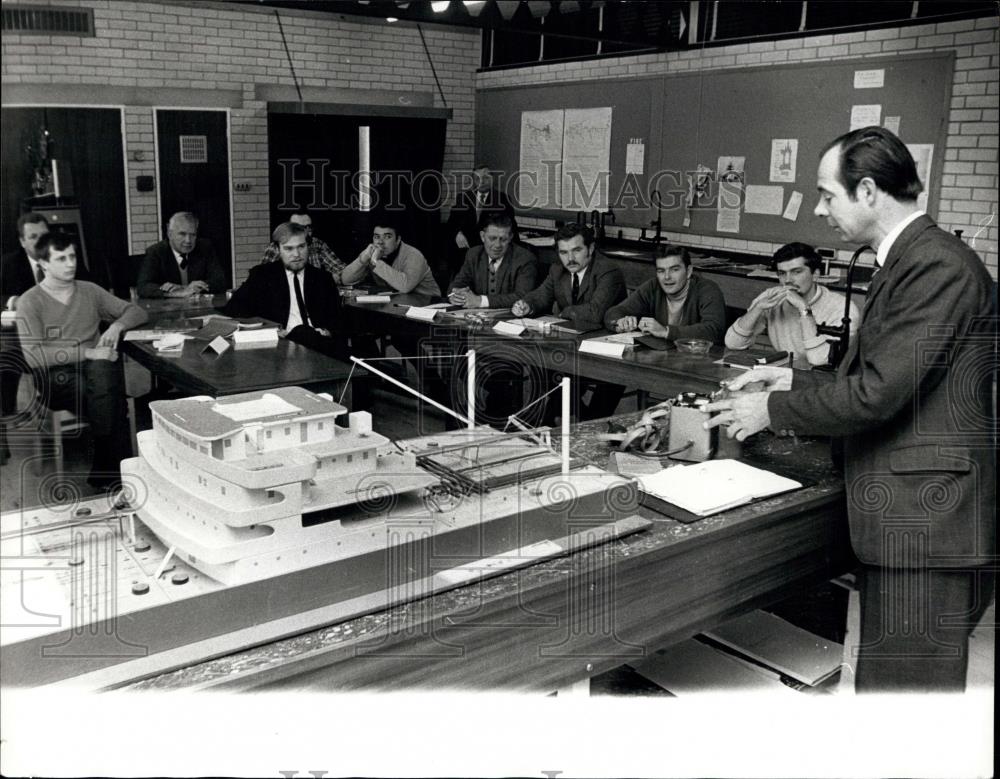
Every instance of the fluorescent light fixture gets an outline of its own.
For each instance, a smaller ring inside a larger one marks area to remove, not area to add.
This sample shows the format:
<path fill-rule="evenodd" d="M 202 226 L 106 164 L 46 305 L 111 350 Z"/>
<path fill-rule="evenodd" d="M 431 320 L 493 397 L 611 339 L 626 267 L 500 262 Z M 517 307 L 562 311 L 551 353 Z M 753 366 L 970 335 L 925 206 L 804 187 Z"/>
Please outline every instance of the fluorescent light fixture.
<path fill-rule="evenodd" d="M 450 4 L 450 0 L 434 0 L 431 4 L 432 11 L 436 13 L 441 13 L 447 10 Z"/>
<path fill-rule="evenodd" d="M 464 0 L 464 6 L 469 14 L 474 17 L 478 16 L 485 6 L 485 0 Z"/>

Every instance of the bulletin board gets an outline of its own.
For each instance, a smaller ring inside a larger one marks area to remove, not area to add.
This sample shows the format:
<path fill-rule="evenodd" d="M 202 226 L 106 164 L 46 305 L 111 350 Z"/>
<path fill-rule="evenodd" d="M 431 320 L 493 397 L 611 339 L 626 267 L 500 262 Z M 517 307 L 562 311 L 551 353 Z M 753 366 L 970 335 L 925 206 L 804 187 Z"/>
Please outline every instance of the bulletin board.
<path fill-rule="evenodd" d="M 908 144 L 933 145 L 927 212 L 937 214 L 954 67 L 954 52 L 940 54 L 880 57 L 659 76 L 477 90 L 477 159 L 508 173 L 518 170 L 521 112 L 561 108 L 612 107 L 610 192 L 625 194 L 614 207 L 617 226 L 646 227 L 658 215 L 648 196 L 655 187 L 662 197 L 662 230 L 737 239 L 782 242 L 796 240 L 828 246 L 837 238 L 824 220 L 812 215 L 816 204 L 815 173 L 821 150 L 829 141 L 850 129 L 853 106 L 878 106 L 879 125 L 898 117 L 898 134 Z M 803 194 L 797 219 L 791 221 L 778 214 L 747 213 L 741 204 L 738 233 L 717 231 L 717 210 L 713 201 L 689 211 L 690 225 L 684 226 L 687 173 L 700 163 L 716 171 L 719 156 L 745 157 L 744 186 L 781 187 L 781 211 L 794 191 Z M 797 140 L 794 181 L 771 181 L 772 140 Z M 638 139 L 644 144 L 644 173 L 626 175 L 627 144 Z M 528 214 L 566 220 L 574 219 L 573 211 L 533 209 Z M 638 188 L 640 198 L 629 195 Z"/>

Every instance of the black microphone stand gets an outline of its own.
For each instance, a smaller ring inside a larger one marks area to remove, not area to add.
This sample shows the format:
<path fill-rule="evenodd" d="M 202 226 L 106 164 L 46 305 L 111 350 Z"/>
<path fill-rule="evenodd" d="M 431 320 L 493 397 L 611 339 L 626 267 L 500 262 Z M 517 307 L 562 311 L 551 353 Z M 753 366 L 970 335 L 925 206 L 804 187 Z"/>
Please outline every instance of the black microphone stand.
<path fill-rule="evenodd" d="M 856 264 L 860 256 L 867 251 L 874 251 L 871 246 L 865 245 L 857 249 L 850 259 L 847 271 L 845 302 L 845 308 L 843 317 L 839 325 L 827 325 L 817 324 L 817 333 L 821 335 L 830 335 L 837 339 L 830 345 L 828 369 L 835 370 L 845 355 L 849 344 L 851 319 L 850 312 L 853 276 Z"/>

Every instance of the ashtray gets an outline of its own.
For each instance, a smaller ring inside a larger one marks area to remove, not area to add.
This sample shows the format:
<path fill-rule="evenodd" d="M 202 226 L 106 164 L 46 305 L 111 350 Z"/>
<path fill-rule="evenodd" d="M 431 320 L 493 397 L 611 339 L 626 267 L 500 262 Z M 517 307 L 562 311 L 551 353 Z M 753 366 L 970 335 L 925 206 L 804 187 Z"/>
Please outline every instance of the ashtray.
<path fill-rule="evenodd" d="M 706 339 L 689 339 L 679 339 L 675 341 L 675 345 L 680 352 L 691 354 L 704 355 L 708 354 L 713 342 Z"/>

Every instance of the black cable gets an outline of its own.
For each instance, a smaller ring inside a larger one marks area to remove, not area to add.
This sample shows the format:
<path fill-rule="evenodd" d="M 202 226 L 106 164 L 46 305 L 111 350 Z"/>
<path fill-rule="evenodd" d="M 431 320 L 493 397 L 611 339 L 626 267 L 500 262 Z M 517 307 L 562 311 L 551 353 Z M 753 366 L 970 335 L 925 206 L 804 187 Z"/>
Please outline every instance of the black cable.
<path fill-rule="evenodd" d="M 423 31 L 421 25 L 417 24 L 416 26 L 420 36 L 423 47 L 429 63 L 443 104 L 446 109 L 448 106 L 440 82 L 437 75 L 431 55 L 427 46 Z"/>
<path fill-rule="evenodd" d="M 282 41 L 289 64 L 294 83 L 298 96 L 299 102 L 302 103 L 303 99 L 293 62 L 287 44 L 281 20 L 277 10 L 274 10 L 274 14 L 277 20 Z"/>
<path fill-rule="evenodd" d="M 640 457 L 654 458 L 669 457 L 673 456 L 693 447 L 694 445 L 694 440 L 689 440 L 686 444 L 673 450 L 648 452 L 630 451 L 627 453 Z"/>

